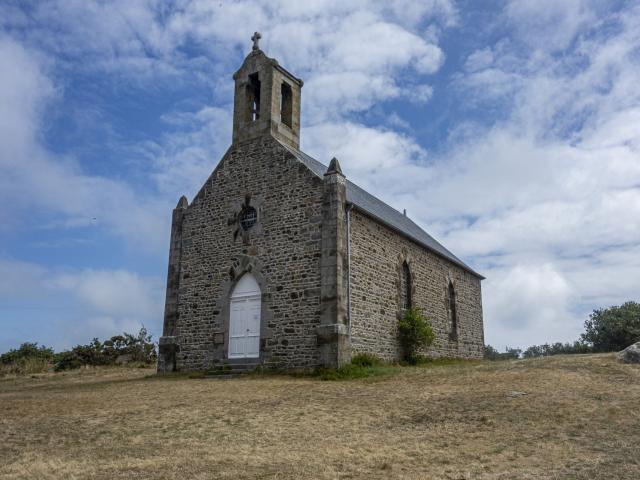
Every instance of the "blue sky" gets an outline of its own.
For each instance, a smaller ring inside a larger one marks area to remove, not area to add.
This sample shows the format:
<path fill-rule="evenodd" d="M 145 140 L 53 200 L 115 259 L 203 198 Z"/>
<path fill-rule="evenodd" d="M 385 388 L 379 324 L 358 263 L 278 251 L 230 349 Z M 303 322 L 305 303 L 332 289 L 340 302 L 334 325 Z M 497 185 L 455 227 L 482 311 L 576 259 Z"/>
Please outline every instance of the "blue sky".
<path fill-rule="evenodd" d="M 379 2 L 369 0 L 296 2 L 292 1 L 77 1 L 13 2 L 0 2 L 0 327 L 0 352 L 30 340 L 61 348 L 145 326 L 158 336 L 161 330 L 171 210 L 182 194 L 192 198 L 231 142 L 232 75 L 250 49 L 253 30 L 262 32 L 261 48 L 306 82 L 303 89 L 301 148 L 324 162 L 337 155 L 348 178 L 402 210 L 487 278 L 483 285 L 486 341 L 500 348 L 576 339 L 590 310 L 638 298 L 640 265 L 640 5 L 637 1 L 519 0 L 486 2 L 446 0 Z"/>

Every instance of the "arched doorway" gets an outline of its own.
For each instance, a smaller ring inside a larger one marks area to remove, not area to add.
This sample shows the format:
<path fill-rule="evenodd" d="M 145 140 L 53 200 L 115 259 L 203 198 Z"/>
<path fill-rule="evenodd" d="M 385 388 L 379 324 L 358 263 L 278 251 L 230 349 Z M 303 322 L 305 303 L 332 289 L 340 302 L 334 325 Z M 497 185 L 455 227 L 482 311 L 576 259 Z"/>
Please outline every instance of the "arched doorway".
<path fill-rule="evenodd" d="M 228 357 L 232 359 L 237 358 L 259 358 L 261 311 L 261 290 L 254 276 L 246 272 L 240 279 L 233 290 L 230 302 L 229 341 Z"/>

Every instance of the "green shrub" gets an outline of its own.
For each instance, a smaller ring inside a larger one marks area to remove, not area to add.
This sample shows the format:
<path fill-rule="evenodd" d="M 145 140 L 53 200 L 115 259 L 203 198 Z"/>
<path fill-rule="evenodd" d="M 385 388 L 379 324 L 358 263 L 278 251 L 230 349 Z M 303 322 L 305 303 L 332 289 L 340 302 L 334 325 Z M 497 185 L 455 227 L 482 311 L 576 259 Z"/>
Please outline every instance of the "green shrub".
<path fill-rule="evenodd" d="M 0 374 L 12 373 L 25 374 L 47 371 L 52 363 L 56 371 L 68 370 L 88 366 L 114 365 L 120 361 L 137 365 L 154 363 L 157 359 L 156 346 L 152 341 L 152 337 L 143 326 L 136 335 L 126 333 L 114 336 L 102 343 L 96 337 L 88 345 L 78 345 L 67 351 L 54 353 L 53 349 L 28 342 L 24 343 L 17 349 L 12 349 L 0 356 Z"/>
<path fill-rule="evenodd" d="M 45 372 L 48 371 L 54 357 L 53 349 L 43 346 L 39 346 L 35 343 L 25 342 L 17 349 L 12 349 L 0 356 L 0 375 L 12 374 L 23 375 Z"/>
<path fill-rule="evenodd" d="M 434 358 L 421 356 L 417 356 L 416 361 L 410 364 L 413 365 L 423 367 L 452 366 L 451 365 L 469 364 L 472 363 L 477 362 L 477 360 L 461 359 L 457 358 L 445 357 L 438 357 Z"/>
<path fill-rule="evenodd" d="M 353 356 L 350 363 L 337 368 L 318 368 L 311 373 L 311 376 L 330 381 L 355 379 L 388 375 L 395 371 L 394 367 L 371 353 L 361 353 Z"/>
<path fill-rule="evenodd" d="M 39 347 L 37 343 L 24 342 L 18 349 L 12 349 L 0 356 L 0 364 L 8 365 L 9 364 L 15 363 L 23 359 L 38 359 L 47 362 L 53 361 L 54 355 L 54 350 L 43 345 Z"/>
<path fill-rule="evenodd" d="M 528 348 L 523 352 L 523 358 L 534 358 L 541 357 L 564 354 L 579 354 L 592 353 L 593 349 L 591 346 L 580 341 L 576 341 L 572 343 L 564 343 L 558 342 L 551 344 L 535 345 Z"/>
<path fill-rule="evenodd" d="M 151 336 L 143 326 L 137 336 L 126 333 L 114 336 L 102 343 L 96 338 L 88 345 L 77 345 L 70 350 L 55 354 L 55 370 L 59 371 L 73 369 L 88 366 L 115 365 L 119 357 L 126 356 L 127 362 L 135 362 L 147 364 L 155 362 L 157 358 L 155 345 L 151 340 Z"/>
<path fill-rule="evenodd" d="M 70 350 L 56 354 L 56 359 L 55 370 L 58 371 L 73 369 L 88 365 L 90 366 L 107 365 L 110 363 L 110 357 L 104 353 L 102 343 L 95 337 L 90 344 L 84 345 L 78 345 Z"/>
<path fill-rule="evenodd" d="M 497 349 L 490 345 L 485 345 L 483 348 L 483 355 L 484 359 L 489 360 L 499 360 L 501 355 L 498 351 Z"/>
<path fill-rule="evenodd" d="M 154 363 L 157 358 L 155 344 L 151 341 L 152 335 L 148 334 L 146 328 L 142 327 L 137 336 L 127 333 L 120 335 L 114 336 L 104 342 L 102 349 L 104 354 L 110 358 L 115 363 L 116 359 L 121 356 L 127 356 L 129 362 Z"/>
<path fill-rule="evenodd" d="M 85 365 L 81 357 L 76 353 L 75 348 L 70 351 L 64 351 L 56 354 L 56 358 L 54 368 L 56 372 L 75 369 L 79 368 Z"/>
<path fill-rule="evenodd" d="M 314 375 L 322 380 L 331 381 L 349 379 L 363 378 L 367 376 L 366 369 L 356 365 L 348 364 L 338 368 L 321 368 L 316 371 Z"/>
<path fill-rule="evenodd" d="M 594 310 L 585 324 L 585 332 L 581 336 L 582 342 L 592 345 L 595 352 L 600 352 L 619 351 L 640 340 L 640 304 L 636 302 L 630 301 L 621 305 L 603 309 Z"/>
<path fill-rule="evenodd" d="M 43 373 L 49 371 L 51 364 L 48 360 L 42 358 L 30 357 L 21 358 L 11 363 L 4 363 L 0 364 L 0 375 L 14 374 L 17 375 L 28 375 L 38 373 Z"/>
<path fill-rule="evenodd" d="M 400 343 L 403 350 L 404 358 L 408 363 L 415 364 L 419 357 L 418 353 L 420 349 L 430 346 L 433 342 L 434 338 L 433 330 L 429 322 L 423 315 L 421 311 L 418 307 L 414 307 L 405 311 L 404 316 L 399 322 L 398 329 Z"/>
<path fill-rule="evenodd" d="M 325 381 L 347 380 L 389 375 L 398 370 L 394 367 L 389 365 L 369 366 L 361 366 L 350 363 L 337 368 L 320 368 L 315 370 L 311 375 Z"/>
<path fill-rule="evenodd" d="M 360 353 L 353 356 L 351 360 L 351 365 L 356 365 L 362 367 L 368 367 L 379 366 L 383 364 L 383 360 L 376 356 L 372 354 L 368 353 Z"/>
<path fill-rule="evenodd" d="M 486 345 L 484 348 L 484 358 L 488 360 L 506 360 L 519 359 L 521 354 L 522 354 L 522 350 L 518 348 L 505 347 L 505 352 L 501 353 L 496 349 L 490 345 Z"/>

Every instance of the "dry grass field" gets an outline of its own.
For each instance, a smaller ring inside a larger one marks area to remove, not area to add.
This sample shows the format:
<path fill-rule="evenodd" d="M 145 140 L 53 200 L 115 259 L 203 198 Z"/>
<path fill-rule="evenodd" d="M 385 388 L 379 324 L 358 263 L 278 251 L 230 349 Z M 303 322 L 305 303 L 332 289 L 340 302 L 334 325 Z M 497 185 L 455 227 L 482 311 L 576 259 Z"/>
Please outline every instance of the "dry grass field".
<path fill-rule="evenodd" d="M 303 479 L 390 478 L 499 479 L 635 479 L 640 478 L 640 367 L 619 364 L 612 355 L 567 356 L 535 360 L 403 368 L 388 377 L 333 382 L 283 376 L 259 376 L 227 380 L 153 377 L 150 370 L 112 369 L 0 379 L 0 479 L 115 479 L 119 478 L 188 479 Z M 527 393 L 520 396 L 508 396 L 514 391 Z"/>

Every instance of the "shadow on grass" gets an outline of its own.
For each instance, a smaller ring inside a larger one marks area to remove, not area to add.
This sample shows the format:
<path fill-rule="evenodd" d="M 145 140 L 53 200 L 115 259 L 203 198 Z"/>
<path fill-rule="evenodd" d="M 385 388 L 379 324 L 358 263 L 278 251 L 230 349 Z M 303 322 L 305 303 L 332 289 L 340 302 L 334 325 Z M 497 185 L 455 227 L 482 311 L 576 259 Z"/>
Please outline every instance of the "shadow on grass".
<path fill-rule="evenodd" d="M 306 378 L 327 381 L 360 379 L 374 377 L 380 377 L 389 376 L 398 373 L 399 367 L 395 365 L 375 366 L 364 367 L 350 364 L 337 368 L 321 368 L 310 370 L 293 371 L 270 368 L 258 368 L 252 371 L 228 378 L 255 379 L 260 379 L 278 377 L 282 378 L 286 377 L 302 379 Z M 225 379 L 225 377 L 219 375 L 215 372 L 199 371 L 192 372 L 179 372 L 167 374 L 155 375 L 150 375 L 144 378 L 146 380 L 158 379 L 164 381 L 176 381 L 192 379 Z"/>
<path fill-rule="evenodd" d="M 368 365 L 347 364 L 337 368 L 319 368 L 305 375 L 310 378 L 314 378 L 325 381 L 351 380 L 375 377 L 388 377 L 399 373 L 399 366 L 390 364 Z"/>
<path fill-rule="evenodd" d="M 400 366 L 407 367 L 427 368 L 444 366 L 465 365 L 478 365 L 486 362 L 483 360 L 478 360 L 462 359 L 446 357 L 431 358 L 425 357 L 420 357 L 413 362 L 402 362 Z"/>
<path fill-rule="evenodd" d="M 47 375 L 42 375 L 37 377 L 33 375 L 27 376 L 8 378 L 0 380 L 0 384 L 3 388 L 1 393 L 7 393 L 13 391 L 26 389 L 35 391 L 86 390 L 99 389 L 113 385 L 133 383 L 142 381 L 149 378 L 153 378 L 153 375 L 117 378 L 106 376 L 102 377 L 101 374 L 107 374 L 113 372 L 126 371 L 127 367 L 114 367 L 100 367 L 101 371 L 94 375 L 89 375 L 77 374 L 75 371 L 71 373 L 67 371 L 51 373 Z"/>
<path fill-rule="evenodd" d="M 244 373 L 240 377 L 244 379 L 256 379 L 274 377 L 284 377 L 314 379 L 324 381 L 336 381 L 355 380 L 371 378 L 385 378 L 417 369 L 467 365 L 478 365 L 484 362 L 477 360 L 468 360 L 443 357 L 437 358 L 420 358 L 412 363 L 393 363 L 370 357 L 355 356 L 352 362 L 337 368 L 318 368 L 310 370 L 303 370 L 295 371 L 260 367 L 250 372 Z M 220 369 L 208 371 L 178 372 L 167 374 L 146 376 L 145 379 L 160 379 L 170 381 L 189 379 L 204 379 L 211 375 L 220 374 Z"/>

